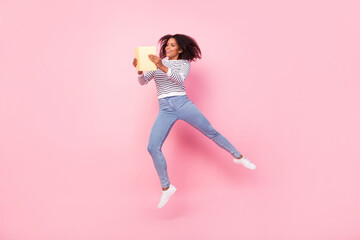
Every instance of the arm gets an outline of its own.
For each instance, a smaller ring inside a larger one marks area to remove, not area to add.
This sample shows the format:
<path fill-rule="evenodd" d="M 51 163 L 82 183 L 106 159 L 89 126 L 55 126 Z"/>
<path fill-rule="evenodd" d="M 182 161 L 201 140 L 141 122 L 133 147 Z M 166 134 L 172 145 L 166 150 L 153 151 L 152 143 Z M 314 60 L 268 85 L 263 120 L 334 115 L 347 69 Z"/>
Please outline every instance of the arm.
<path fill-rule="evenodd" d="M 179 67 L 174 68 L 176 67 L 169 68 L 165 66 L 162 62 L 161 58 L 155 55 L 151 54 L 149 54 L 149 57 L 151 61 L 155 64 L 157 68 L 161 70 L 165 73 L 166 73 L 170 80 L 179 85 L 182 85 L 184 82 L 190 70 L 190 62 L 188 61 L 186 61 Z"/>
<path fill-rule="evenodd" d="M 146 84 L 154 77 L 155 71 L 149 71 L 145 72 L 145 74 L 143 73 L 139 74 L 138 72 L 138 80 L 141 85 L 145 85 Z"/>
<path fill-rule="evenodd" d="M 167 68 L 167 72 L 164 71 L 170 79 L 172 81 L 176 83 L 177 84 L 182 85 L 187 77 L 189 73 L 190 69 L 190 63 L 188 62 L 186 62 L 178 68 Z"/>

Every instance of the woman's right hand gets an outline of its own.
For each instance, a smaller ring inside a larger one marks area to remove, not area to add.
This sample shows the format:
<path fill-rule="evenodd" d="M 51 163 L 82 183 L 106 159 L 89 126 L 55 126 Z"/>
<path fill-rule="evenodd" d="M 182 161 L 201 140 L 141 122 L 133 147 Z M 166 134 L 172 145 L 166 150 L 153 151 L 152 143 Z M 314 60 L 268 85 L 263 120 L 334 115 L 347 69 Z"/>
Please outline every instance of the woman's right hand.
<path fill-rule="evenodd" d="M 133 65 L 136 69 L 137 64 L 137 60 L 135 57 L 133 61 Z M 143 72 L 142 71 L 138 71 L 138 74 L 142 74 Z"/>

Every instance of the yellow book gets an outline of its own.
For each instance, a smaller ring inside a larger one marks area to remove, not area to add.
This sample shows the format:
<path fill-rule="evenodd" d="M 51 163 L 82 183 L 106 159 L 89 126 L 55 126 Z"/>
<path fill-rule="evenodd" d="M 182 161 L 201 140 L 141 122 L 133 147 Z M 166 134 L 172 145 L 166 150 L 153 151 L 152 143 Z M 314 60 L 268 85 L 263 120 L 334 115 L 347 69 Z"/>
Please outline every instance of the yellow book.
<path fill-rule="evenodd" d="M 151 46 L 147 47 L 139 47 L 135 48 L 135 56 L 137 60 L 137 65 L 136 67 L 137 71 L 152 71 L 157 69 L 156 65 L 150 60 L 148 56 L 149 54 L 153 54 L 156 55 L 156 47 L 154 46 Z"/>

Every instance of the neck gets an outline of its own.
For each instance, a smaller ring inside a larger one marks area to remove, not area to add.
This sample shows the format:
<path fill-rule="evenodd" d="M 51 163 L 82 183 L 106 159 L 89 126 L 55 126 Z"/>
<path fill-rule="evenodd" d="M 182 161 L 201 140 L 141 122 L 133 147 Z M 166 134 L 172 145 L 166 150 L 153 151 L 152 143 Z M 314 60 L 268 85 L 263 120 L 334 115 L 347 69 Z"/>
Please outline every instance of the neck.
<path fill-rule="evenodd" d="M 176 57 L 172 58 L 167 58 L 170 60 L 179 60 L 177 55 Z"/>

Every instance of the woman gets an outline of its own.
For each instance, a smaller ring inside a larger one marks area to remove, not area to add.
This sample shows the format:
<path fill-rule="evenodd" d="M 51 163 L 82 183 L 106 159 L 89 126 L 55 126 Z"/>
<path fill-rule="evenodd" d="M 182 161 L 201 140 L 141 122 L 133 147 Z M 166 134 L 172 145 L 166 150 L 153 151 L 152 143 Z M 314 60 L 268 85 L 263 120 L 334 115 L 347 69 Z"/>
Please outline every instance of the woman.
<path fill-rule="evenodd" d="M 213 141 L 228 152 L 234 157 L 233 161 L 250 169 L 255 169 L 257 166 L 240 154 L 231 143 L 215 130 L 196 106 L 187 96 L 185 91 L 184 82 L 188 75 L 190 70 L 190 62 L 201 58 L 201 51 L 196 41 L 187 35 L 179 34 L 171 35 L 169 34 L 162 37 L 159 41 L 161 47 L 159 57 L 150 53 L 149 58 L 157 67 L 157 71 L 148 71 L 144 73 L 138 70 L 138 80 L 141 85 L 147 84 L 150 80 L 154 78 L 157 90 L 159 106 L 159 112 L 151 130 L 148 147 L 148 150 L 152 158 L 156 170 L 159 176 L 162 187 L 162 192 L 158 208 L 162 208 L 177 189 L 170 183 L 167 171 L 167 164 L 161 149 L 164 142 L 175 122 L 180 119 L 185 121 L 196 128 Z M 136 68 L 137 63 L 137 59 L 134 57 L 133 64 Z"/>

